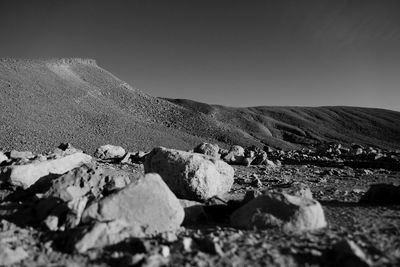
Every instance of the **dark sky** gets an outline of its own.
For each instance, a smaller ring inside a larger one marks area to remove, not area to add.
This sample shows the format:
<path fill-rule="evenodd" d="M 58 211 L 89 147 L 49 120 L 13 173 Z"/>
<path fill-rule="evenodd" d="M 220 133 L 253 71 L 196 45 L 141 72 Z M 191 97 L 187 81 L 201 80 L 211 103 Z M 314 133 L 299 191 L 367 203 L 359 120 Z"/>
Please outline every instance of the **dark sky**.
<path fill-rule="evenodd" d="M 68 0 L 34 1 L 0 0 L 0 57 L 36 58 L 59 57 L 80 57 L 96 59 L 99 65 L 132 85 L 152 95 L 174 98 L 186 98 L 205 102 L 234 106 L 279 105 L 313 106 L 330 105 L 344 105 L 378 107 L 400 110 L 400 1 L 368 0 L 350 1 L 328 0 L 226 1 L 221 0 L 149 1 L 72 1 Z"/>

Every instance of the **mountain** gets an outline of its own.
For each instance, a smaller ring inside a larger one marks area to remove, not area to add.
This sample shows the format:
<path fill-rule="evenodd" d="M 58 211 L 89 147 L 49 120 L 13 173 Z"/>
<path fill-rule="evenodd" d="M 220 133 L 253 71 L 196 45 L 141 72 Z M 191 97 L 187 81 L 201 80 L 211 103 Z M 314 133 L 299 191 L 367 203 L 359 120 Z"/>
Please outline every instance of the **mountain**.
<path fill-rule="evenodd" d="M 35 60 L 11 59 L 0 59 L 0 149 L 6 150 L 15 149 L 42 152 L 63 142 L 68 142 L 91 153 L 99 146 L 108 143 L 120 145 L 131 150 L 147 150 L 159 145 L 183 149 L 189 149 L 203 141 L 216 142 L 223 146 L 228 144 L 255 145 L 261 146 L 265 144 L 286 149 L 312 145 L 321 142 L 335 141 L 345 143 L 358 143 L 389 148 L 400 148 L 400 112 L 386 110 L 349 107 L 320 107 L 316 108 L 294 107 L 269 107 L 235 108 L 204 104 L 188 100 L 176 100 L 153 97 L 133 88 L 107 71 L 98 66 L 93 59 L 67 59 Z"/>
<path fill-rule="evenodd" d="M 316 145 L 320 143 L 335 142 L 346 144 L 356 143 L 368 146 L 376 146 L 389 149 L 400 148 L 400 112 L 375 108 L 349 107 L 345 106 L 307 107 L 265 107 L 233 108 L 215 105 L 209 105 L 189 100 L 179 99 L 168 99 L 172 102 L 191 110 L 200 112 L 233 129 L 239 129 L 247 133 L 260 142 L 274 146 L 292 147 L 294 144 L 304 146 Z"/>

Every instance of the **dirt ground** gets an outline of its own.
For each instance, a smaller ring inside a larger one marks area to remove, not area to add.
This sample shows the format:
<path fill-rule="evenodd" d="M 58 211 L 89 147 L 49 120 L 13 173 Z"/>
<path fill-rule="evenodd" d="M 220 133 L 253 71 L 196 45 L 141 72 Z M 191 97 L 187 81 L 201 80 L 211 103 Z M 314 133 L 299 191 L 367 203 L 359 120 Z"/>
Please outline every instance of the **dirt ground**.
<path fill-rule="evenodd" d="M 373 266 L 400 266 L 400 206 L 369 206 L 357 203 L 370 184 L 381 183 L 400 184 L 400 172 L 377 169 L 367 170 L 363 169 L 320 167 L 309 165 L 284 165 L 279 168 L 271 169 L 264 166 L 235 166 L 235 183 L 230 193 L 220 200 L 208 204 L 209 219 L 203 222 L 185 225 L 177 232 L 146 239 L 131 239 L 119 244 L 100 250 L 92 250 L 84 255 L 69 252 L 63 234 L 58 232 L 45 231 L 39 227 L 19 226 L 5 220 L 0 221 L 0 242 L 12 248 L 22 247 L 29 256 L 14 266 L 227 266 L 369 266 L 346 259 L 340 260 L 331 248 L 342 239 L 352 240 L 363 252 L 368 263 Z M 228 220 L 230 209 L 227 200 L 240 198 L 248 190 L 259 190 L 285 188 L 295 181 L 303 182 L 310 186 L 314 198 L 322 204 L 328 224 L 327 228 L 317 231 L 298 233 L 286 233 L 275 229 L 263 230 L 247 230 L 231 228 Z M 253 183 L 255 174 L 263 185 Z M 134 168 L 141 170 L 140 165 Z"/>

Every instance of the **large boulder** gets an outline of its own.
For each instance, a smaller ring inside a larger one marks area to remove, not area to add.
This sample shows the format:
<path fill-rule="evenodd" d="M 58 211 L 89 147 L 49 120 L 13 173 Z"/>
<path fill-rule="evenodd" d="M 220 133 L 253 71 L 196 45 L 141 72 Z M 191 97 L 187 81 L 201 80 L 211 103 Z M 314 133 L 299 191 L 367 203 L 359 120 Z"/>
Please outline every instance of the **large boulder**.
<path fill-rule="evenodd" d="M 218 159 L 204 155 L 177 150 L 159 147 L 153 149 L 151 153 L 146 157 L 144 168 L 146 173 L 151 172 L 159 173 L 164 180 L 171 189 L 179 198 L 191 200 L 203 201 L 217 195 L 222 195 L 228 192 L 233 184 L 234 169 L 226 163 Z"/>
<path fill-rule="evenodd" d="M 27 164 L 21 165 L 13 165 L 5 167 L 1 170 L 1 178 L 6 180 L 13 185 L 23 187 L 24 189 L 28 188 L 35 183 L 41 178 L 51 175 L 60 175 L 65 173 L 73 169 L 82 165 L 82 164 L 91 162 L 92 157 L 86 154 L 82 153 L 76 153 L 63 157 L 49 160 L 32 162 Z"/>
<path fill-rule="evenodd" d="M 89 205 L 82 214 L 82 222 L 98 221 L 96 222 L 107 222 L 119 219 L 123 220 L 129 223 L 130 227 L 136 229 L 141 228 L 146 235 L 150 235 L 167 231 L 178 229 L 183 221 L 184 217 L 184 211 L 179 201 L 164 182 L 158 174 L 148 174 L 134 182 L 133 182 L 123 189 Z"/>
<path fill-rule="evenodd" d="M 55 202 L 53 199 L 61 200 L 62 204 L 53 208 L 46 220 L 51 219 L 53 223 L 57 222 L 58 226 L 64 224 L 60 219 L 65 219 L 65 226 L 68 228 L 72 228 L 78 225 L 83 211 L 89 199 L 99 199 L 103 196 L 123 188 L 128 185 L 131 181 L 139 178 L 139 174 L 116 169 L 106 166 L 100 166 L 96 164 L 84 164 L 83 166 L 76 168 L 61 176 L 51 181 L 50 187 L 43 196 L 43 201 Z M 68 209 L 59 210 L 66 206 Z"/>
<path fill-rule="evenodd" d="M 95 157 L 105 160 L 110 160 L 123 158 L 126 153 L 125 149 L 119 146 L 116 146 L 108 144 L 109 145 L 104 145 L 98 148 L 97 149 L 94 154 Z"/>
<path fill-rule="evenodd" d="M 212 144 L 204 142 L 200 144 L 194 148 L 193 152 L 202 154 L 213 157 L 218 158 L 220 157 L 219 150 L 220 149 L 218 145 L 216 144 Z"/>
<path fill-rule="evenodd" d="M 230 218 L 232 226 L 250 229 L 256 228 L 260 229 L 275 228 L 280 228 L 286 231 L 299 231 L 319 229 L 326 226 L 326 222 L 323 210 L 320 204 L 316 201 L 311 199 L 293 196 L 283 193 L 266 193 L 250 201 L 235 211 Z"/>

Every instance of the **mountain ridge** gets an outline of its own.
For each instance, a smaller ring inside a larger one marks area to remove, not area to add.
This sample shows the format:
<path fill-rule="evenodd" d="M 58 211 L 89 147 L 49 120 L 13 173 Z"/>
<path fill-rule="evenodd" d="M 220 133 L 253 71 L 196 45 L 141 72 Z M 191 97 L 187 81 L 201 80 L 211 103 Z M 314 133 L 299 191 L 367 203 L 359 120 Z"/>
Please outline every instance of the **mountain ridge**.
<path fill-rule="evenodd" d="M 400 113 L 395 111 L 350 107 L 323 107 L 317 108 L 295 107 L 261 107 L 239 108 L 205 104 L 190 100 L 167 99 L 154 97 L 134 88 L 97 64 L 96 60 L 75 58 L 62 58 L 60 59 L 0 59 L 0 149 L 11 149 L 29 150 L 41 152 L 62 142 L 68 142 L 90 152 L 94 151 L 96 147 L 106 143 L 121 145 L 131 150 L 147 150 L 160 145 L 182 149 L 189 149 L 203 141 L 215 142 L 224 147 L 233 144 L 262 146 L 266 145 L 286 149 L 291 149 L 316 145 L 325 142 L 333 141 L 347 143 L 356 142 L 367 145 L 374 145 L 386 148 L 400 148 Z M 353 122 L 361 119 L 361 123 Z"/>

